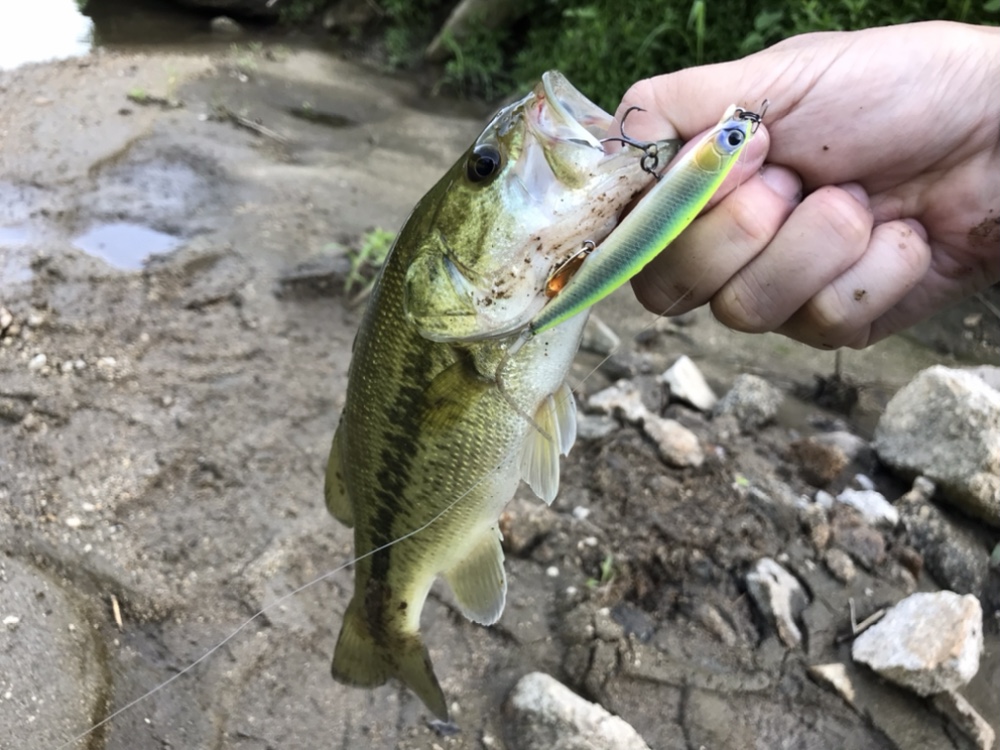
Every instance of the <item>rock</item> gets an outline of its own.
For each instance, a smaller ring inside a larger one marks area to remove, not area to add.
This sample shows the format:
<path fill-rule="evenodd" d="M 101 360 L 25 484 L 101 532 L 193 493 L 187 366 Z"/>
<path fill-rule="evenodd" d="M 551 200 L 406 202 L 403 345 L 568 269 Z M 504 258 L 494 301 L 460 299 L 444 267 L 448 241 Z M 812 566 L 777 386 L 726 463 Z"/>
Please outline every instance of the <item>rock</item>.
<path fill-rule="evenodd" d="M 1000 391 L 1000 367 L 989 365 L 976 366 L 963 370 L 982 379 L 985 383 L 994 389 Z"/>
<path fill-rule="evenodd" d="M 648 412 L 642 420 L 642 430 L 656 445 L 661 459 L 670 466 L 679 467 L 698 467 L 705 461 L 699 438 L 690 430 L 674 420 L 663 418 Z"/>
<path fill-rule="evenodd" d="M 867 665 L 882 676 L 923 696 L 961 688 L 973 678 L 978 670 L 980 655 L 983 649 L 983 620 L 982 609 L 977 597 L 942 590 L 941 592 L 912 594 L 890 609 L 884 618 L 860 635 L 852 646 L 852 659 Z"/>
<path fill-rule="evenodd" d="M 832 663 L 820 665 L 813 665 L 808 668 L 808 674 L 818 683 L 831 689 L 839 695 L 851 706 L 855 706 L 856 693 L 845 666 L 839 663 Z"/>
<path fill-rule="evenodd" d="M 870 452 L 870 447 L 866 440 L 845 430 L 836 430 L 817 434 L 811 437 L 817 443 L 838 448 L 852 461 L 863 457 Z"/>
<path fill-rule="evenodd" d="M 849 457 L 839 446 L 821 441 L 814 436 L 794 441 L 790 446 L 792 452 L 799 465 L 800 472 L 804 480 L 816 487 L 824 487 L 834 479 L 846 468 L 850 461 Z"/>
<path fill-rule="evenodd" d="M 633 424 L 638 424 L 649 412 L 643 403 L 639 389 L 634 383 L 628 380 L 620 380 L 611 386 L 592 395 L 587 402 L 588 409 L 601 411 L 607 414 L 619 416 L 626 421 Z"/>
<path fill-rule="evenodd" d="M 961 594 L 980 594 L 986 579 L 989 563 L 988 550 L 971 533 L 959 528 L 951 521 L 929 499 L 933 494 L 933 486 L 925 478 L 917 478 L 912 489 L 901 497 L 898 506 L 909 543 L 921 556 L 923 566 L 934 579 L 943 587 Z"/>
<path fill-rule="evenodd" d="M 716 405 L 711 413 L 715 416 L 733 415 L 744 432 L 754 431 L 774 419 L 783 399 L 781 392 L 765 380 L 755 375 L 744 374 L 737 377 L 729 391 Z"/>
<path fill-rule="evenodd" d="M 696 435 L 678 422 L 661 417 L 653 413 L 644 405 L 639 388 L 633 381 L 621 380 L 613 385 L 591 396 L 587 403 L 588 409 L 595 409 L 619 416 L 628 422 L 640 426 L 645 434 L 656 444 L 661 458 L 670 465 L 679 467 L 700 466 L 704 460 L 704 454 Z"/>
<path fill-rule="evenodd" d="M 824 555 L 824 562 L 829 571 L 835 578 L 843 583 L 850 583 L 855 577 L 857 572 L 854 564 L 849 555 L 842 550 L 835 548 L 831 548 L 826 551 Z"/>
<path fill-rule="evenodd" d="M 502 538 L 502 545 L 505 551 L 517 557 L 526 556 L 554 529 L 559 515 L 547 505 L 523 498 L 515 497 L 505 508 L 499 518 L 498 523 Z"/>
<path fill-rule="evenodd" d="M 822 551 L 829 544 L 831 533 L 827 510 L 818 504 L 814 503 L 809 503 L 800 508 L 799 518 L 802 525 L 809 533 L 810 540 L 817 551 Z"/>
<path fill-rule="evenodd" d="M 872 525 L 893 528 L 899 523 L 900 518 L 898 510 L 891 504 L 885 498 L 881 493 L 874 490 L 858 490 L 847 488 L 837 495 L 836 500 L 857 510 L 866 522 Z"/>
<path fill-rule="evenodd" d="M 620 347 L 621 343 L 620 337 L 605 323 L 595 315 L 591 315 L 586 323 L 580 345 L 581 349 L 605 356 L 611 355 Z"/>
<path fill-rule="evenodd" d="M 941 713 L 948 718 L 950 722 L 973 742 L 974 747 L 978 750 L 992 750 L 995 740 L 995 732 L 988 722 L 982 717 L 964 697 L 952 690 L 935 695 L 932 699 L 932 705 Z"/>
<path fill-rule="evenodd" d="M 608 436 L 620 427 L 619 423 L 612 418 L 604 415 L 593 415 L 583 414 L 578 416 L 577 429 L 577 437 L 582 440 L 598 440 Z"/>
<path fill-rule="evenodd" d="M 966 371 L 935 366 L 921 372 L 890 400 L 876 428 L 874 446 L 882 461 L 905 476 L 923 474 L 936 483 L 942 497 L 972 515 L 1000 528 L 1000 393 L 981 378 Z"/>
<path fill-rule="evenodd" d="M 227 16 L 217 16 L 210 21 L 210 28 L 213 33 L 222 36 L 238 36 L 244 33 L 243 27 L 233 19 Z"/>
<path fill-rule="evenodd" d="M 796 622 L 808 603 L 808 598 L 798 579 L 771 558 L 761 558 L 747 575 L 746 580 L 748 592 L 760 610 L 776 629 L 779 637 L 786 646 L 793 648 L 801 645 L 802 635 Z"/>
<path fill-rule="evenodd" d="M 599 705 L 585 700 L 547 674 L 535 672 L 521 678 L 510 693 L 504 707 L 506 743 L 513 750 L 649 750 L 649 747 L 636 730 L 620 718 L 611 714 Z"/>
<path fill-rule="evenodd" d="M 710 411 L 719 400 L 706 381 L 703 375 L 695 363 L 687 355 L 683 355 L 660 376 L 660 381 L 669 388 L 671 398 L 684 402 L 702 411 Z"/>
<path fill-rule="evenodd" d="M 844 550 L 855 560 L 871 572 L 885 560 L 886 552 L 886 545 L 884 536 L 875 529 L 861 523 L 856 516 L 847 516 L 840 514 L 835 518 L 832 529 L 833 544 Z"/>

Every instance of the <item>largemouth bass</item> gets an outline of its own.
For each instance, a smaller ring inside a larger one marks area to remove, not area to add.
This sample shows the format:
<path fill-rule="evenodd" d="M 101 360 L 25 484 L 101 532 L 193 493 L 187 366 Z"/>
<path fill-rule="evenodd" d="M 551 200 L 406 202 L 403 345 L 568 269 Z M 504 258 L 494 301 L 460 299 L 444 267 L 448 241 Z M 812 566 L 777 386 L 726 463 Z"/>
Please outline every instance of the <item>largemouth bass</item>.
<path fill-rule="evenodd" d="M 421 610 L 434 579 L 445 577 L 463 614 L 475 622 L 492 625 L 502 614 L 507 587 L 497 518 L 523 478 L 546 503 L 555 498 L 559 482 L 559 455 L 568 453 L 576 434 L 575 402 L 563 382 L 579 344 L 586 312 L 534 337 L 505 363 L 505 393 L 500 393 L 494 376 L 511 343 L 503 338 L 467 343 L 455 342 L 462 336 L 526 323 L 545 302 L 546 280 L 587 241 L 598 242 L 614 228 L 625 205 L 652 181 L 636 154 L 625 151 L 607 156 L 599 139 L 613 119 L 552 71 L 524 99 L 501 110 L 467 152 L 416 206 L 400 233 L 375 284 L 353 348 L 346 402 L 333 440 L 325 485 L 327 507 L 336 518 L 355 529 L 355 590 L 344 617 L 331 668 L 335 680 L 371 688 L 395 677 L 407 685 L 439 719 L 449 720 L 447 705 L 419 632 Z M 677 152 L 678 141 L 663 141 L 655 167 L 662 167 Z"/>

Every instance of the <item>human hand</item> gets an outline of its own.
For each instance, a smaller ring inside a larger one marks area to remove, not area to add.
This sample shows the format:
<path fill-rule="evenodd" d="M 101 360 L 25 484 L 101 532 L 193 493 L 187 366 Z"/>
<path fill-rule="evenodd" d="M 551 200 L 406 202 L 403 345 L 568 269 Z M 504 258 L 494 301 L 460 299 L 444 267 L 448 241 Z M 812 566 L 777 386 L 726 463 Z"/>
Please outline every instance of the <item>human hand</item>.
<path fill-rule="evenodd" d="M 632 281 L 637 298 L 651 311 L 677 315 L 710 301 L 714 315 L 727 326 L 746 332 L 776 331 L 819 348 L 866 347 L 1000 280 L 1000 100 L 995 91 L 1000 75 L 1000 29 L 941 22 L 930 22 L 852 32 L 817 33 L 795 37 L 739 61 L 694 68 L 638 82 L 626 94 L 618 108 L 618 118 L 632 105 L 647 111 L 630 114 L 626 130 L 632 138 L 696 138 L 733 102 L 752 109 L 766 97 L 770 102 L 763 129 L 748 146 L 742 184 L 738 165 L 708 210 Z"/>

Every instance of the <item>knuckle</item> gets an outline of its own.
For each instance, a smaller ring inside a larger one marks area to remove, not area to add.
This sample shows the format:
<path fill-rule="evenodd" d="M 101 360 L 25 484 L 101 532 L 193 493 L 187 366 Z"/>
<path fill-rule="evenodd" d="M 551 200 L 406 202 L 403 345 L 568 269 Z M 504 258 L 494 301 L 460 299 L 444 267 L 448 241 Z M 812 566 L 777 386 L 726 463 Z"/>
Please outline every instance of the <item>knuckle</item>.
<path fill-rule="evenodd" d="M 843 244 L 853 246 L 862 243 L 866 244 L 871 233 L 873 218 L 870 212 L 846 192 L 834 187 L 826 187 L 814 192 L 807 200 L 820 204 L 819 215 L 826 226 L 820 227 L 821 232 L 828 233 L 840 240 Z"/>
<path fill-rule="evenodd" d="M 711 300 L 711 310 L 719 322 L 731 329 L 746 333 L 761 333 L 771 330 L 773 326 L 760 311 L 762 306 L 760 297 L 752 293 L 747 284 L 737 277 L 720 290 Z"/>

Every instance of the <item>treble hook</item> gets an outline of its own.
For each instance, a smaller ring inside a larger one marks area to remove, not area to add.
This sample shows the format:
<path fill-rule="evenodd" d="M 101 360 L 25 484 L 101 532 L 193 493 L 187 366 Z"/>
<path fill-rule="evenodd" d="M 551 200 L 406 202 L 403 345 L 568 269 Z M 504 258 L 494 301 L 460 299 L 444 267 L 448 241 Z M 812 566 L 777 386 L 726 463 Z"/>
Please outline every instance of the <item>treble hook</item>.
<path fill-rule="evenodd" d="M 765 99 L 762 103 L 760 112 L 756 113 L 741 108 L 737 108 L 735 113 L 736 117 L 742 120 L 748 120 L 752 122 L 751 133 L 756 133 L 765 115 L 769 105 L 769 100 Z"/>
<path fill-rule="evenodd" d="M 640 141 L 628 136 L 625 132 L 625 123 L 629 115 L 634 111 L 645 112 L 644 108 L 637 106 L 631 106 L 623 113 L 620 128 L 621 137 L 609 137 L 602 139 L 601 143 L 612 141 L 617 142 L 642 150 L 643 154 L 640 160 L 640 167 L 658 181 L 660 177 L 655 170 L 658 163 L 658 147 L 655 141 Z"/>

